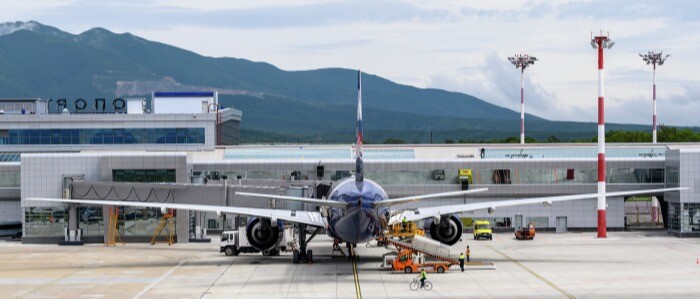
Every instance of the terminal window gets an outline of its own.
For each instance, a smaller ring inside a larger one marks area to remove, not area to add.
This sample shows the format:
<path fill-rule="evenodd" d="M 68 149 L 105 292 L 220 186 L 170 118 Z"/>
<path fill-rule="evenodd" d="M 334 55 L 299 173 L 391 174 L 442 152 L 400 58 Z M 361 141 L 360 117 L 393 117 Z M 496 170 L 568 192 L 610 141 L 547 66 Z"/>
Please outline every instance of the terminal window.
<path fill-rule="evenodd" d="M 140 182 L 144 183 L 167 182 L 176 182 L 176 173 L 175 169 L 115 169 L 112 171 L 113 175 L 113 181 L 118 182 Z"/>
<path fill-rule="evenodd" d="M 92 144 L 205 144 L 205 128 L 104 128 L 102 129 L 29 129 L 7 130 L 5 134 L 0 133 L 0 144 L 17 145 L 69 145 Z"/>
<path fill-rule="evenodd" d="M 161 210 L 157 208 L 133 207 L 121 207 L 119 213 L 119 218 L 123 225 L 123 232 L 124 236 L 151 236 L 156 229 L 159 221 L 163 215 Z M 112 169 L 113 181 L 118 182 L 138 182 L 145 183 L 176 182 L 176 169 Z M 159 198 L 157 192 L 156 194 L 154 190 L 155 197 L 150 201 L 163 201 L 169 199 L 163 195 Z M 142 199 L 148 199 L 151 195 L 142 196 Z"/>
<path fill-rule="evenodd" d="M 494 170 L 493 175 L 493 179 L 495 184 L 511 184 L 511 180 L 510 171 L 509 169 L 497 169 L 499 170 Z"/>

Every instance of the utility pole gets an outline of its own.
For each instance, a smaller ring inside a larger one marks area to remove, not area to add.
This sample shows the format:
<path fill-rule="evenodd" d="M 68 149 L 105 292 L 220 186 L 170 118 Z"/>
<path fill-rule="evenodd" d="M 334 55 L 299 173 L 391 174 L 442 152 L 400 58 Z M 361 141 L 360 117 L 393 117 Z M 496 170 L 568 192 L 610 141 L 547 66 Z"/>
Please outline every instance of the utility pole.
<path fill-rule="evenodd" d="M 433 144 L 433 133 L 431 127 L 431 126 L 430 124 L 428 129 L 429 133 L 430 139 L 430 144 Z"/>
<path fill-rule="evenodd" d="M 655 73 L 657 65 L 661 66 L 670 55 L 663 56 L 663 51 L 657 53 L 653 51 L 648 51 L 648 54 L 639 54 L 640 57 L 645 61 L 647 65 L 653 65 L 653 94 L 652 98 L 653 104 L 652 130 L 652 140 L 655 145 L 657 142 L 657 117 L 656 94 L 656 84 Z"/>
<path fill-rule="evenodd" d="M 521 144 L 525 144 L 524 129 L 524 114 L 525 116 L 524 107 L 524 71 L 528 66 L 533 65 L 537 58 L 533 56 L 526 54 L 516 54 L 513 56 L 508 58 L 510 62 L 514 64 L 516 68 L 521 70 L 520 94 L 521 96 L 521 121 L 520 136 Z"/>
<path fill-rule="evenodd" d="M 598 210 L 597 235 L 598 238 L 606 238 L 606 207 L 607 205 L 605 196 L 603 195 L 606 191 L 606 174 L 605 151 L 605 137 L 604 104 L 604 58 L 603 60 L 604 49 L 610 49 L 614 44 L 609 37 L 609 35 L 603 35 L 602 29 L 600 35 L 593 37 L 592 32 L 590 44 L 593 48 L 598 50 L 598 138 L 598 199 L 597 206 Z"/>

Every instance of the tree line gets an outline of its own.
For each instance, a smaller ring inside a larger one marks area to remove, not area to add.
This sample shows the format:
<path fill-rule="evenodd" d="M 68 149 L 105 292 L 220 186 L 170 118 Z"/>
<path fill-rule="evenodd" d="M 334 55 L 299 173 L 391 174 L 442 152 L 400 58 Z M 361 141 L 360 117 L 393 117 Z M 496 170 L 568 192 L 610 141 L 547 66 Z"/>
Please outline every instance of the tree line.
<path fill-rule="evenodd" d="M 657 132 L 657 141 L 661 143 L 684 142 L 700 142 L 700 132 L 689 128 L 684 128 L 680 129 L 676 127 L 661 125 Z M 652 142 L 652 133 L 649 131 L 635 131 L 614 130 L 606 132 L 606 142 L 615 143 L 648 143 Z M 537 139 L 529 137 L 524 138 L 526 143 L 594 143 L 598 141 L 597 136 L 587 139 L 561 140 L 556 135 L 552 135 L 545 139 Z M 447 144 L 462 143 L 519 143 L 521 138 L 512 136 L 504 139 L 478 140 L 464 139 L 445 139 L 443 143 Z M 398 138 L 388 138 L 382 143 L 387 144 L 402 144 L 407 143 L 403 140 Z"/>

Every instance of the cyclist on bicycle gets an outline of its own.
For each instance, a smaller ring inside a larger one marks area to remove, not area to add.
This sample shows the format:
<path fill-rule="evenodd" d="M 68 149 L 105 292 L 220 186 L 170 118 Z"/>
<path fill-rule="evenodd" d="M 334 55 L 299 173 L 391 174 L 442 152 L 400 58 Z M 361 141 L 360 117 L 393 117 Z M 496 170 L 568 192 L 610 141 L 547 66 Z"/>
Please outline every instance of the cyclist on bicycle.
<path fill-rule="evenodd" d="M 427 279 L 427 271 L 426 273 L 425 269 L 422 269 L 420 274 L 419 277 L 421 277 L 420 280 L 421 283 L 420 288 L 423 288 L 425 284 L 425 280 Z"/>

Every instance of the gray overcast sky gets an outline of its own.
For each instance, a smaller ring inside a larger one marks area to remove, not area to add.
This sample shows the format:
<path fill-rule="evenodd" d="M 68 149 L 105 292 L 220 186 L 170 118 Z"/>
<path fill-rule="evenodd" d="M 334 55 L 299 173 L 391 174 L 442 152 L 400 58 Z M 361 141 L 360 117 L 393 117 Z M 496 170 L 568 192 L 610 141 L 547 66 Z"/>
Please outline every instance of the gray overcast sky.
<path fill-rule="evenodd" d="M 103 27 L 115 32 L 130 32 L 145 38 L 177 46 L 208 56 L 230 56 L 271 63 L 283 69 L 294 70 L 334 67 L 357 68 L 408 85 L 439 88 L 468 93 L 495 104 L 519 111 L 519 73 L 506 59 L 515 53 L 530 53 L 540 60 L 526 71 L 526 112 L 554 120 L 596 121 L 597 90 L 596 53 L 589 45 L 590 32 L 605 29 L 616 43 L 606 54 L 606 122 L 651 124 L 651 67 L 644 64 L 637 54 L 656 49 L 673 54 L 657 72 L 658 122 L 673 125 L 700 125 L 700 84 L 698 51 L 700 47 L 700 1 L 460 1 L 300 0 L 296 1 L 135 0 L 118 1 L 100 0 L 0 0 L 0 21 L 34 20 L 73 33 L 79 33 L 93 27 Z"/>

